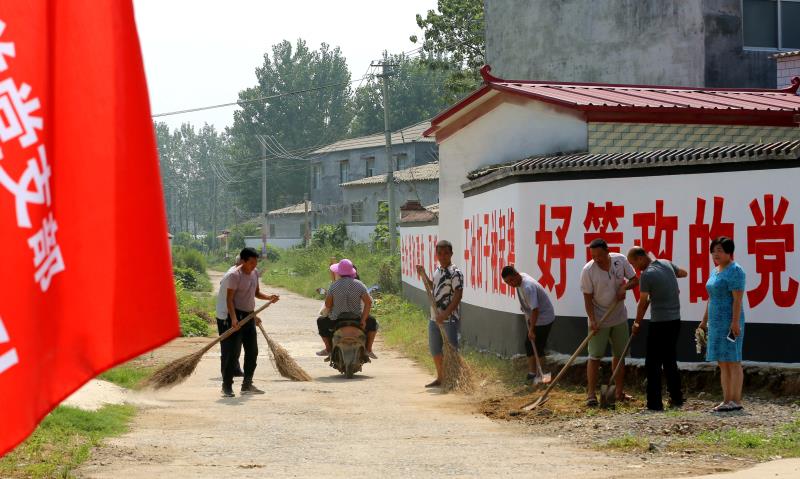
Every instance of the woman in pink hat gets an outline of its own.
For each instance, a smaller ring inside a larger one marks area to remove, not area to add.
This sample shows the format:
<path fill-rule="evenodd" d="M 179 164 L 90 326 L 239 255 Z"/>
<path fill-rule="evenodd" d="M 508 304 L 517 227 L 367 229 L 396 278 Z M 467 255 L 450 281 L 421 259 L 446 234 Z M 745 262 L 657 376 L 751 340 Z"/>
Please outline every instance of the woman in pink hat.
<path fill-rule="evenodd" d="M 330 355 L 333 331 L 332 327 L 340 316 L 344 314 L 359 315 L 361 320 L 361 327 L 366 333 L 367 337 L 366 350 L 370 358 L 377 360 L 377 356 L 373 353 L 372 348 L 378 327 L 377 321 L 369 315 L 372 307 L 372 300 L 365 285 L 357 277 L 357 270 L 349 259 L 344 259 L 330 266 L 330 271 L 338 278 L 331 286 L 326 294 L 325 306 L 329 313 L 328 317 L 330 321 L 329 325 L 321 325 L 318 332 L 322 337 L 326 347 L 326 353 Z"/>

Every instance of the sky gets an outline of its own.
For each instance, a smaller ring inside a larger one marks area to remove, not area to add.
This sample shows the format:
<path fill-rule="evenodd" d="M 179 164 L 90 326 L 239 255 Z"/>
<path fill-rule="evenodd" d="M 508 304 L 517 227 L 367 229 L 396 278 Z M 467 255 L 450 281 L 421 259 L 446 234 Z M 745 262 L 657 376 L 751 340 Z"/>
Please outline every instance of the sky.
<path fill-rule="evenodd" d="M 375 0 L 299 0 L 285 1 L 263 0 L 133 0 L 153 114 L 236 101 L 239 91 L 256 84 L 255 68 L 263 64 L 263 54 L 271 51 L 271 46 L 286 39 L 294 43 L 297 38 L 303 38 L 311 49 L 318 49 L 321 42 L 341 47 L 354 79 L 363 76 L 372 60 L 379 59 L 383 50 L 395 53 L 409 51 L 419 47 L 408 40 L 410 35 L 420 33 L 414 17 L 436 7 L 436 0 L 409 0 L 397 1 Z M 232 125 L 235 106 L 158 118 L 175 128 L 187 121 L 199 127 L 208 122 L 219 129 Z"/>

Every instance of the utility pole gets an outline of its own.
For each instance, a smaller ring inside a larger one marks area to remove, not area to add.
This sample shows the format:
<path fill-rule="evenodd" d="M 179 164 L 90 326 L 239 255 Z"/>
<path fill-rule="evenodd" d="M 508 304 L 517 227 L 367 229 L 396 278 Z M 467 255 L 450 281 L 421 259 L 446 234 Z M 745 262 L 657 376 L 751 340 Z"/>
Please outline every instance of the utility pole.
<path fill-rule="evenodd" d="M 304 246 L 308 246 L 310 242 L 310 234 L 309 211 L 309 195 L 305 193 L 304 198 L 305 219 L 304 242 Z"/>
<path fill-rule="evenodd" d="M 382 66 L 382 73 L 376 76 L 382 79 L 382 91 L 384 115 L 385 133 L 385 144 L 387 160 L 387 186 L 389 225 L 389 247 L 392 255 L 396 254 L 397 250 L 396 242 L 396 219 L 394 189 L 394 167 L 391 148 L 391 134 L 389 116 L 389 111 L 388 90 L 389 78 L 393 75 L 387 67 L 393 67 L 398 65 L 393 64 L 389 64 L 384 61 L 373 66 Z"/>
<path fill-rule="evenodd" d="M 267 150 L 265 141 L 259 136 L 258 138 L 262 146 L 262 225 L 262 254 L 266 255 L 267 249 L 268 228 L 267 217 Z"/>

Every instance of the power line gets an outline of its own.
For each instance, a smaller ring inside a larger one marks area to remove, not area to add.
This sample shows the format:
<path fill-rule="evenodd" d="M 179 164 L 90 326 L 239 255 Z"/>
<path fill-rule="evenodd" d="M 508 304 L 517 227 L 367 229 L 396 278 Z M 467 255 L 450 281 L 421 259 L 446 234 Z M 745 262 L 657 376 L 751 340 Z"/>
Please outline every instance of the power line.
<path fill-rule="evenodd" d="M 156 114 L 151 115 L 152 118 L 168 116 L 220 108 L 234 106 L 239 106 L 243 104 L 251 103 L 293 95 L 321 90 L 335 87 L 348 85 L 363 80 L 362 78 L 343 82 L 331 84 L 273 95 L 259 97 L 257 98 L 226 103 L 193 108 Z"/>

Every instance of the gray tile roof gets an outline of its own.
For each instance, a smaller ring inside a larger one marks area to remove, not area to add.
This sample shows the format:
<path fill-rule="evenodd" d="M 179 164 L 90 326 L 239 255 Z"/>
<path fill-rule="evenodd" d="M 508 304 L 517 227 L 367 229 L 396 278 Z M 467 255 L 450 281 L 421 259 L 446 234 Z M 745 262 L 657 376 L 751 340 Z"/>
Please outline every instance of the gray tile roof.
<path fill-rule="evenodd" d="M 282 215 L 301 214 L 305 214 L 305 204 L 302 202 L 297 204 L 274 210 L 268 212 L 268 215 Z M 313 211 L 313 205 L 311 201 L 309 201 L 309 212 Z"/>
<path fill-rule="evenodd" d="M 606 170 L 620 170 L 745 162 L 773 160 L 800 160 L 800 140 L 760 144 L 741 144 L 702 148 L 665 149 L 649 151 L 601 154 L 590 154 L 586 152 L 560 154 L 528 158 L 515 162 L 487 167 L 468 173 L 467 178 L 471 181 L 461 187 L 466 191 L 511 176 Z"/>
<path fill-rule="evenodd" d="M 356 138 L 342 140 L 315 150 L 312 154 L 317 155 L 331 152 L 376 147 L 385 145 L 385 137 L 384 133 L 370 135 Z M 433 142 L 435 139 L 422 136 L 423 132 L 431 126 L 430 121 L 427 120 L 422 122 L 402 128 L 393 132 L 391 138 L 393 144 L 399 144 L 417 142 Z"/>
<path fill-rule="evenodd" d="M 439 162 L 434 162 L 402 170 L 398 170 L 394 174 L 395 183 L 423 181 L 434 181 L 439 179 Z M 341 184 L 342 187 L 363 186 L 368 185 L 385 184 L 387 181 L 387 175 L 384 174 L 360 179 Z"/>
<path fill-rule="evenodd" d="M 772 58 L 780 58 L 792 56 L 800 55 L 800 50 L 796 50 L 794 51 L 789 51 L 778 53 L 772 56 Z"/>

